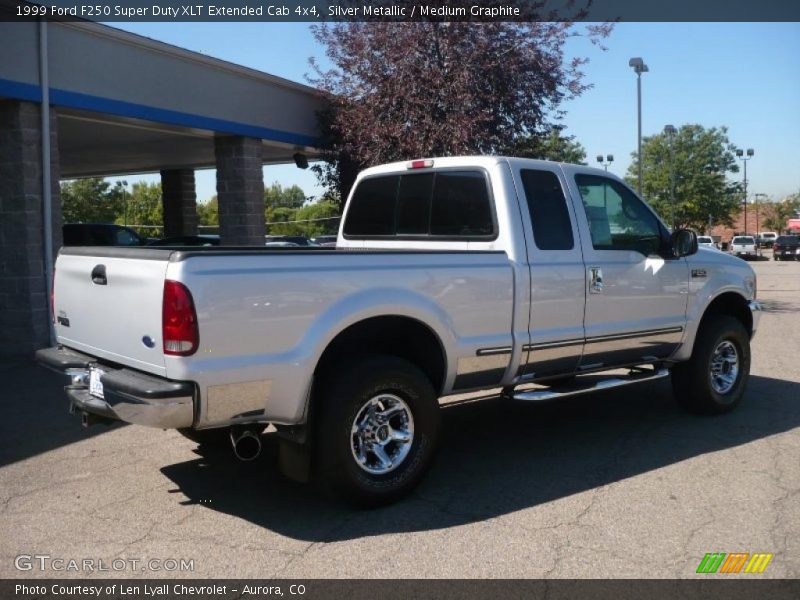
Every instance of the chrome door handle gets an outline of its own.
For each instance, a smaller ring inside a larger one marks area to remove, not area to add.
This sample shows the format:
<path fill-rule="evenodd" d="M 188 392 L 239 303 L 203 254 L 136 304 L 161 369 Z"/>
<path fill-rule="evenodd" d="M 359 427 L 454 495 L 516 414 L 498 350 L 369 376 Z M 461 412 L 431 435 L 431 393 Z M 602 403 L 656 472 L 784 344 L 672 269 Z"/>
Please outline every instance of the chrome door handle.
<path fill-rule="evenodd" d="M 590 293 L 602 293 L 604 288 L 603 279 L 602 269 L 597 267 L 590 267 L 590 282 L 589 289 Z"/>

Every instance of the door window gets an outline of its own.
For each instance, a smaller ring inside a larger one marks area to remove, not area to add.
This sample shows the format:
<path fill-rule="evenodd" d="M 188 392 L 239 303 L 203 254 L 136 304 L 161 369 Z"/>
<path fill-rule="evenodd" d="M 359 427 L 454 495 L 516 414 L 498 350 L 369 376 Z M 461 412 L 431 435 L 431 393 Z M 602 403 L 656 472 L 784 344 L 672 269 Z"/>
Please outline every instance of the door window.
<path fill-rule="evenodd" d="M 558 178 L 553 172 L 524 169 L 520 174 L 525 192 L 532 225 L 534 241 L 539 250 L 568 250 L 574 247 L 572 227 L 564 194 Z"/>
<path fill-rule="evenodd" d="M 593 247 L 597 250 L 634 250 L 647 256 L 659 252 L 662 245 L 661 228 L 655 215 L 628 189 L 617 181 L 601 176 L 578 174 L 575 178 L 582 200 L 589 226 Z"/>

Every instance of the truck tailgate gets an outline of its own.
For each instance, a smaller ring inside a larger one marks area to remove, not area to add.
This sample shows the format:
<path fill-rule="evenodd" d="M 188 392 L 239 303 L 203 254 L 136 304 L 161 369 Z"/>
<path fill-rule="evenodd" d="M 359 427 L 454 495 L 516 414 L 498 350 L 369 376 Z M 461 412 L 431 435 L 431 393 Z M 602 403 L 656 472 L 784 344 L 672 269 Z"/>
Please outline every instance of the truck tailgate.
<path fill-rule="evenodd" d="M 100 248 L 63 249 L 57 260 L 54 287 L 54 307 L 56 318 L 56 331 L 59 343 L 97 357 L 155 374 L 166 375 L 161 335 L 162 329 L 162 299 L 165 275 L 169 259 L 169 252 L 152 252 L 145 249 L 129 250 L 125 256 L 114 256 L 117 252 Z"/>

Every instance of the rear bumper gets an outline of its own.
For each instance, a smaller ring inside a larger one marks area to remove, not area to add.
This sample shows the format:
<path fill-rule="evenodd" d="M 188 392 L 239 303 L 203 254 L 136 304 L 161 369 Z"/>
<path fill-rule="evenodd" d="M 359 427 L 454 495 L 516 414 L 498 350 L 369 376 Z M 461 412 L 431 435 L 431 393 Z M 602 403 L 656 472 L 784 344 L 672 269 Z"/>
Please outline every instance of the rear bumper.
<path fill-rule="evenodd" d="M 65 390 L 73 409 L 107 419 L 114 419 L 130 423 L 161 428 L 178 428 L 191 427 L 194 421 L 195 409 L 195 385 L 191 382 L 178 382 L 128 369 L 98 364 L 98 359 L 63 347 L 56 347 L 38 350 L 35 357 L 41 365 L 61 373 L 66 379 Z M 104 372 L 100 379 L 103 385 L 103 398 L 89 394 L 90 367 L 98 365 Z"/>

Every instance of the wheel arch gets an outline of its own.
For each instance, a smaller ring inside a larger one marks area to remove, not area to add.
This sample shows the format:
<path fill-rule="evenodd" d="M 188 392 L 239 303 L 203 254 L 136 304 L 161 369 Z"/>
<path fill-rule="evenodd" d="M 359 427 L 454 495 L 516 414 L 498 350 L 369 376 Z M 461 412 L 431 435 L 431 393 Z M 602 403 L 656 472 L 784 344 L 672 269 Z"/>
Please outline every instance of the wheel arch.
<path fill-rule="evenodd" d="M 691 356 L 698 337 L 704 325 L 712 315 L 726 315 L 734 318 L 741 322 L 750 337 L 753 337 L 753 316 L 747 299 L 740 291 L 733 289 L 727 289 L 710 299 L 700 314 L 696 317 L 690 317 L 685 338 L 683 344 L 671 359 L 678 362 L 688 360 Z"/>
<path fill-rule="evenodd" d="M 380 315 L 366 318 L 351 324 L 335 335 L 325 348 L 318 361 L 314 373 L 315 379 L 329 371 L 338 362 L 349 356 L 360 354 L 383 354 L 396 356 L 407 360 L 422 370 L 430 381 L 437 393 L 442 392 L 447 376 L 447 355 L 442 340 L 430 326 L 416 318 L 404 315 Z"/>

